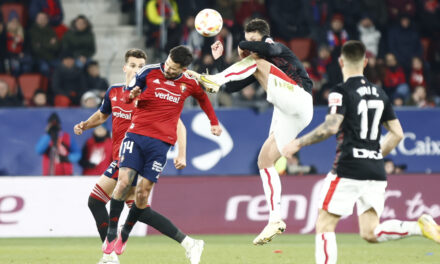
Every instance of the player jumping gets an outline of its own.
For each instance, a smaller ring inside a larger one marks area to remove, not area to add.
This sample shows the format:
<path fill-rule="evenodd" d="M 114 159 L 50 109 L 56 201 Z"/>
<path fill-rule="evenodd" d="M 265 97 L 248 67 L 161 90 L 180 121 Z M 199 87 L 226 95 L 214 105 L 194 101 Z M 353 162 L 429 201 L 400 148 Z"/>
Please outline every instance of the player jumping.
<path fill-rule="evenodd" d="M 147 57 L 144 51 L 137 49 L 129 49 L 125 55 L 125 63 L 123 69 L 125 73 L 125 84 L 117 84 L 110 87 L 105 95 L 103 103 L 98 111 L 97 111 L 86 120 L 79 123 L 74 126 L 74 130 L 75 134 L 80 135 L 86 130 L 93 128 L 102 124 L 112 115 L 113 162 L 99 179 L 89 197 L 88 205 L 94 217 L 102 242 L 104 242 L 107 232 L 109 220 L 109 216 L 105 207 L 111 196 L 116 185 L 118 177 L 118 154 L 119 148 L 126 131 L 131 123 L 134 109 L 134 102 L 127 104 L 122 101 L 124 89 L 135 75 L 135 73 L 145 65 Z M 187 237 L 169 220 L 157 212 L 148 207 L 140 217 L 139 221 L 147 224 L 180 243 Z M 186 130 L 180 118 L 177 129 L 178 147 L 178 156 L 174 160 L 174 164 L 177 169 L 183 169 L 186 165 Z M 99 264 L 103 263 L 112 264 L 119 263 L 117 255 L 114 253 L 108 254 L 104 254 Z M 130 208 L 134 199 L 134 189 L 137 183 L 134 180 L 126 202 Z"/>
<path fill-rule="evenodd" d="M 192 72 L 209 92 L 217 92 L 222 84 L 224 86 L 224 90 L 228 92 L 238 91 L 256 80 L 260 83 L 267 93 L 267 100 L 274 105 L 274 109 L 269 136 L 263 145 L 258 158 L 258 165 L 266 198 L 270 211 L 269 222 L 263 230 L 252 242 L 256 245 L 262 245 L 271 241 L 276 234 L 280 234 L 285 230 L 286 226 L 281 216 L 281 184 L 279 176 L 274 166 L 275 162 L 281 157 L 281 151 L 285 145 L 297 136 L 311 121 L 313 114 L 312 83 L 300 61 L 289 48 L 282 44 L 275 42 L 269 37 L 270 31 L 268 23 L 261 19 L 253 19 L 245 27 L 245 41 L 240 42 L 238 48 L 240 57 L 247 57 L 234 64 L 222 72 L 215 75 L 202 75 Z M 214 58 L 221 56 L 223 48 L 220 42 L 215 42 L 212 47 Z"/>
<path fill-rule="evenodd" d="M 207 96 L 196 80 L 192 79 L 184 72 L 193 59 L 188 47 L 179 46 L 172 49 L 165 63 L 144 66 L 137 74 L 135 78 L 130 82 L 127 93 L 127 102 L 137 97 L 136 109 L 132 122 L 121 145 L 119 156 L 120 170 L 117 184 L 112 196 L 110 206 L 110 221 L 107 236 L 102 248 L 104 253 L 109 254 L 114 251 L 119 255 L 123 253 L 130 233 L 133 227 L 147 208 L 148 200 L 151 191 L 166 163 L 166 153 L 176 140 L 176 127 L 185 99 L 189 96 L 195 97 L 211 122 L 211 132 L 215 135 L 221 135 L 221 129 L 213 108 Z M 117 227 L 120 215 L 131 184 L 138 173 L 140 177 L 136 189 L 135 202 L 131 208 L 121 232 L 117 233 Z M 205 244 L 202 240 L 195 240 L 187 236 L 182 242 L 182 246 L 187 250 L 191 264 L 198 264 Z"/>
<path fill-rule="evenodd" d="M 333 264 L 337 262 L 337 247 L 335 233 L 335 229 L 341 217 L 352 214 L 354 205 L 356 202 L 361 237 L 371 243 L 376 243 L 399 239 L 411 236 L 422 235 L 440 244 L 440 229 L 431 216 L 423 215 L 416 221 L 402 221 L 394 219 L 381 223 L 379 218 L 384 209 L 385 191 L 387 184 L 383 158 L 393 150 L 403 137 L 402 127 L 394 112 L 390 101 L 383 89 L 376 87 L 363 76 L 363 70 L 367 63 L 365 56 L 365 46 L 359 41 L 348 41 L 343 46 L 339 64 L 343 72 L 344 83 L 338 85 L 330 92 L 328 101 L 329 111 L 323 123 L 309 133 L 289 143 L 283 150 L 283 155 L 289 158 L 302 147 L 316 143 L 326 139 L 335 134 L 338 142 L 335 161 L 332 169 L 325 179 L 319 204 L 320 208 L 316 225 L 315 250 L 316 264 Z M 380 144 L 381 124 L 389 131 Z"/>

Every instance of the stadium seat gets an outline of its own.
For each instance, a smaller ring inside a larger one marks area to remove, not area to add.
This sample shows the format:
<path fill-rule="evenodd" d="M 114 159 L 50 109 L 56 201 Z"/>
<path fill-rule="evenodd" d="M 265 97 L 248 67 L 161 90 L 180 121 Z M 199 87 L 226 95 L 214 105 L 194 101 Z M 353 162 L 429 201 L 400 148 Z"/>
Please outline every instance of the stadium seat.
<path fill-rule="evenodd" d="M 37 89 L 40 89 L 47 90 L 47 86 L 45 88 L 44 85 L 47 85 L 47 81 L 45 83 L 45 77 L 40 74 L 36 73 L 30 73 L 28 74 L 24 74 L 20 75 L 18 79 L 21 90 L 23 97 L 25 100 L 26 104 L 30 103 L 34 94 Z"/>
<path fill-rule="evenodd" d="M 10 94 L 16 94 L 17 92 L 17 82 L 15 78 L 11 75 L 5 74 L 0 74 L 0 80 L 1 80 L 7 83 L 9 88 Z"/>
<path fill-rule="evenodd" d="M 66 96 L 62 95 L 56 95 L 54 101 L 54 106 L 57 107 L 69 107 L 71 103 L 70 99 Z"/>
<path fill-rule="evenodd" d="M 23 4 L 17 3 L 6 3 L 1 5 L 1 10 L 3 17 L 4 23 L 6 24 L 8 20 L 9 14 L 10 12 L 14 10 L 18 15 L 20 22 L 23 27 L 26 27 L 27 19 L 27 15 L 26 10 Z"/>
<path fill-rule="evenodd" d="M 288 46 L 295 54 L 298 58 L 302 61 L 309 59 L 314 55 L 315 51 L 315 44 L 313 40 L 309 38 L 293 38 L 295 39 L 291 39 L 288 43 Z"/>

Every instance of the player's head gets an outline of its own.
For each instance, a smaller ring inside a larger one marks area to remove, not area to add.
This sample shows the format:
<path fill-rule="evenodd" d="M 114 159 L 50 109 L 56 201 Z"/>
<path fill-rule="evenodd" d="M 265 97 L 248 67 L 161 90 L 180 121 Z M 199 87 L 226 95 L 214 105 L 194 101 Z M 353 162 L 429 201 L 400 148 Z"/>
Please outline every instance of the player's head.
<path fill-rule="evenodd" d="M 354 40 L 350 40 L 345 43 L 342 48 L 341 53 L 339 60 L 340 67 L 344 70 L 344 69 L 354 71 L 359 71 L 363 72 L 364 67 L 367 65 L 366 53 L 366 49 L 364 44 L 360 41 Z"/>
<path fill-rule="evenodd" d="M 145 52 L 143 50 L 139 49 L 129 49 L 125 54 L 125 63 L 123 67 L 123 71 L 126 73 L 126 77 L 127 79 L 131 79 L 138 70 L 142 68 L 146 64 L 147 56 Z"/>
<path fill-rule="evenodd" d="M 173 79 L 177 77 L 181 74 L 186 70 L 188 65 L 192 62 L 193 58 L 191 52 L 187 47 L 183 46 L 177 46 L 170 50 L 169 56 L 168 57 L 164 64 L 164 74 L 165 78 L 169 79 Z"/>
<path fill-rule="evenodd" d="M 264 36 L 269 36 L 270 34 L 270 29 L 269 25 L 265 20 L 257 18 L 250 20 L 245 26 L 245 39 L 248 41 L 260 41 L 262 40 Z"/>

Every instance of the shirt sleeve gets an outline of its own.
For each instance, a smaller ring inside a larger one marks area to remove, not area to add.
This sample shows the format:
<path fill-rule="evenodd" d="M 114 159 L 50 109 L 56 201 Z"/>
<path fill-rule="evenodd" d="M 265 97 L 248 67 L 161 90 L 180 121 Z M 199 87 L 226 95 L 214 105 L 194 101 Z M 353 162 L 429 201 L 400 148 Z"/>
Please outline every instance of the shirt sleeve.
<path fill-rule="evenodd" d="M 270 57 L 280 55 L 282 52 L 282 48 L 280 43 L 278 43 L 271 41 L 267 41 L 272 39 L 269 38 L 265 41 L 242 41 L 239 43 L 239 47 L 244 50 L 247 50 L 258 53 L 258 54 L 266 57 Z"/>
<path fill-rule="evenodd" d="M 219 123 L 216 114 L 210 101 L 207 95 L 200 86 L 201 85 L 196 85 L 195 87 L 196 91 L 192 93 L 192 95 L 198 102 L 200 106 L 207 116 L 209 118 L 211 125 L 218 125 Z"/>
<path fill-rule="evenodd" d="M 343 92 L 339 89 L 336 88 L 331 90 L 328 97 L 328 114 L 338 114 L 345 115 L 346 109 L 346 105 Z"/>
<path fill-rule="evenodd" d="M 381 119 L 381 123 L 388 121 L 393 120 L 397 118 L 392 106 L 392 105 L 389 99 L 387 97 L 386 100 L 384 102 L 384 110 Z"/>
<path fill-rule="evenodd" d="M 110 98 L 110 96 L 111 86 L 106 92 L 106 93 L 103 100 L 99 110 L 100 110 L 101 113 L 106 114 L 111 114 L 112 110 Z"/>

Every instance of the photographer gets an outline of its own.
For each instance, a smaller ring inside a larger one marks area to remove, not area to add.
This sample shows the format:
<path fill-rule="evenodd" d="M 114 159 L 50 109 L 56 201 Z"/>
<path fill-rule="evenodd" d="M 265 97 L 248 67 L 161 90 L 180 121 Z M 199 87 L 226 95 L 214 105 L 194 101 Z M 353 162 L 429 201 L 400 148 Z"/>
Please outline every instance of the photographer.
<path fill-rule="evenodd" d="M 59 116 L 55 113 L 52 113 L 48 120 L 48 124 L 46 128 L 46 133 L 41 137 L 36 145 L 36 152 L 41 155 L 43 155 L 42 165 L 43 171 L 43 175 L 47 176 L 50 175 L 73 175 L 73 167 L 72 162 L 78 162 L 81 157 L 81 152 L 73 138 L 71 138 L 69 134 L 61 130 L 61 124 Z"/>

